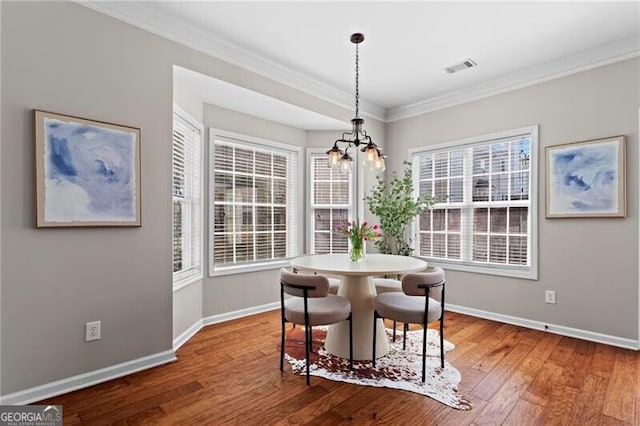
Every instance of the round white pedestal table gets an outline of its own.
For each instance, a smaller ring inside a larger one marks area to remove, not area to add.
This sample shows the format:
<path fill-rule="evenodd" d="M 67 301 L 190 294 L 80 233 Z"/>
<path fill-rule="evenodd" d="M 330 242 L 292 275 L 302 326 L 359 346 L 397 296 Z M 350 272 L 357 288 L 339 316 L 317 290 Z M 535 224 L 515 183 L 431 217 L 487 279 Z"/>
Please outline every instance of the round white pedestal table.
<path fill-rule="evenodd" d="M 291 266 L 299 269 L 334 275 L 340 275 L 344 277 L 338 291 L 338 295 L 348 298 L 351 302 L 353 327 L 353 355 L 355 360 L 370 360 L 372 356 L 373 330 L 373 309 L 376 292 L 371 276 L 415 272 L 424 270 L 428 264 L 424 261 L 413 257 L 379 254 L 367 254 L 364 260 L 359 262 L 352 262 L 347 254 L 324 254 L 304 256 L 292 259 Z M 345 358 L 349 358 L 349 334 L 348 321 L 329 326 L 325 343 L 325 347 L 328 352 L 334 355 Z M 388 343 L 385 335 L 383 321 L 378 319 L 376 343 L 376 356 L 384 356 L 388 351 Z"/>

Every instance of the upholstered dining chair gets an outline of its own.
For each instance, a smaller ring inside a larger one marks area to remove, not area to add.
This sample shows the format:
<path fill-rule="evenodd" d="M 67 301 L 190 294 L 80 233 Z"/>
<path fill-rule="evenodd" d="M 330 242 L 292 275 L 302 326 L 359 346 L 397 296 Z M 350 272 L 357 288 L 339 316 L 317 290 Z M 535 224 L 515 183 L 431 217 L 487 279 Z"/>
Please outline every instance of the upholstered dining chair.
<path fill-rule="evenodd" d="M 389 278 L 385 277 L 373 277 L 373 282 L 376 290 L 376 294 L 388 293 L 393 292 L 402 292 L 401 279 Z M 396 335 L 397 321 L 393 320 L 393 340 L 395 343 Z M 404 328 L 408 326 L 407 324 L 404 324 Z"/>
<path fill-rule="evenodd" d="M 373 347 L 372 360 L 375 368 L 376 328 L 377 318 L 386 318 L 405 323 L 403 341 L 403 349 L 406 345 L 406 333 L 409 323 L 419 324 L 423 325 L 422 358 L 422 381 L 425 382 L 426 360 L 427 326 L 429 322 L 439 321 L 440 351 L 441 365 L 444 369 L 444 341 L 443 336 L 445 289 L 445 275 L 443 269 L 430 267 L 424 272 L 406 274 L 402 280 L 402 293 L 394 292 L 380 294 L 376 296 L 374 304 Z"/>
<path fill-rule="evenodd" d="M 312 326 L 335 324 L 347 320 L 349 321 L 349 334 L 350 368 L 353 368 L 352 319 L 350 301 L 344 297 L 329 294 L 329 281 L 324 275 L 297 274 L 283 267 L 280 278 L 281 288 L 281 328 L 282 332 L 281 339 L 280 370 L 283 371 L 284 361 L 285 333 L 285 323 L 290 322 L 294 324 L 304 325 L 305 335 L 306 383 L 310 385 L 310 354 L 312 347 Z M 292 297 L 285 298 L 285 294 Z"/>
<path fill-rule="evenodd" d="M 334 277 L 326 276 L 329 282 L 329 293 L 332 294 L 337 295 L 341 280 L 340 278 Z M 316 275 L 317 273 L 316 272 L 312 272 L 304 271 L 294 268 L 291 269 L 295 273 L 312 274 Z"/>
<path fill-rule="evenodd" d="M 376 289 L 376 293 L 379 294 L 390 292 L 402 292 L 401 280 L 393 278 L 389 278 L 385 277 L 373 277 L 372 280 L 374 284 Z"/>

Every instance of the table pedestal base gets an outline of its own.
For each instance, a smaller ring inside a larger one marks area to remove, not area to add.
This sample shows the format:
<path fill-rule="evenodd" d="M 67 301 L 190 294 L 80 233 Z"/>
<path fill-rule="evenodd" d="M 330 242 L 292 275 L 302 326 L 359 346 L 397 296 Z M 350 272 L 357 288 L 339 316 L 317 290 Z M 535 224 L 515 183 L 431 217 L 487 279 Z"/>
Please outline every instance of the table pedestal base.
<path fill-rule="evenodd" d="M 371 278 L 367 276 L 345 276 L 338 292 L 338 296 L 343 296 L 349 299 L 351 303 L 353 323 L 353 360 L 372 360 L 373 328 L 373 313 L 374 299 L 376 295 L 375 287 Z M 332 354 L 344 358 L 349 358 L 349 331 L 348 320 L 340 323 L 329 326 L 325 343 L 326 350 Z M 378 318 L 376 342 L 376 358 L 387 354 L 389 349 L 383 321 Z"/>

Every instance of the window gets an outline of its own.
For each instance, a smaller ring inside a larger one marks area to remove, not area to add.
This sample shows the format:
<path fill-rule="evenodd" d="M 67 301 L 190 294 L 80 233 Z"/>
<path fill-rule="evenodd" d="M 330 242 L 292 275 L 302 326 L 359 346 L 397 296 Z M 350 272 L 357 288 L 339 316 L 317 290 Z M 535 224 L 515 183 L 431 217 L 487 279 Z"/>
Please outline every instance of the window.
<path fill-rule="evenodd" d="M 353 192 L 353 181 L 352 177 L 354 173 L 342 174 L 328 167 L 328 159 L 324 150 L 320 151 L 313 149 L 308 149 L 308 174 L 310 205 L 308 216 L 309 236 L 310 234 L 309 252 L 313 254 L 336 253 L 345 253 L 349 250 L 347 237 L 340 236 L 335 233 L 335 228 L 343 224 L 353 216 L 352 208 Z"/>
<path fill-rule="evenodd" d="M 300 148 L 222 131 L 210 129 L 211 211 L 211 230 L 210 271 L 212 275 L 250 270 L 264 269 L 286 263 L 287 259 L 299 254 L 299 205 L 302 201 L 298 171 L 300 160 Z"/>
<path fill-rule="evenodd" d="M 202 215 L 201 202 L 202 183 L 201 179 L 202 135 L 202 126 L 187 114 L 176 106 L 174 107 L 173 126 L 172 188 L 173 200 L 173 276 L 174 288 L 188 284 L 202 277 L 201 244 Z"/>
<path fill-rule="evenodd" d="M 531 127 L 411 151 L 413 175 L 416 191 L 433 196 L 438 200 L 433 209 L 423 212 L 416 220 L 416 253 L 448 268 L 533 279 L 537 279 L 536 254 L 537 193 L 536 189 L 537 139 L 537 127 Z"/>

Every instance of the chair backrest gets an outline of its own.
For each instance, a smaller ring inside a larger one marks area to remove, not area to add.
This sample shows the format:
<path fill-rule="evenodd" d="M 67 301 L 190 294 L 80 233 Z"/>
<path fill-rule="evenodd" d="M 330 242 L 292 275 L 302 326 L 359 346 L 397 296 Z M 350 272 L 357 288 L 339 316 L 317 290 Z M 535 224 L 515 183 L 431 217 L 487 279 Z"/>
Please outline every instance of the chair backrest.
<path fill-rule="evenodd" d="M 308 289 L 307 296 L 312 298 L 319 297 L 327 297 L 329 290 L 329 282 L 327 278 L 322 275 L 299 274 L 283 268 L 281 270 L 281 282 L 284 293 L 294 296 L 300 297 L 304 297 L 304 288 Z"/>
<path fill-rule="evenodd" d="M 443 269 L 439 267 L 429 267 L 425 272 L 415 273 L 410 273 L 404 276 L 402 280 L 402 289 L 405 294 L 412 296 L 425 296 L 425 289 L 420 287 L 425 285 L 434 286 L 434 287 L 429 288 L 429 296 L 436 300 L 441 301 L 442 293 L 445 279 L 445 275 Z"/>

